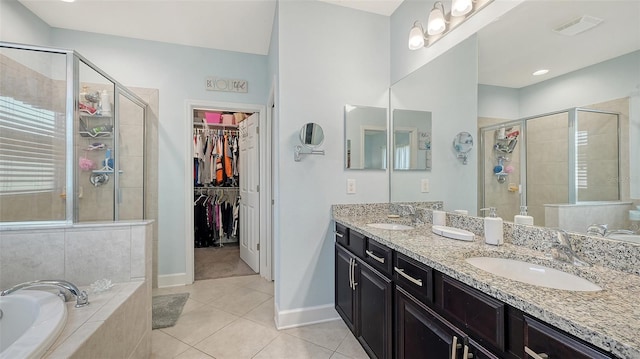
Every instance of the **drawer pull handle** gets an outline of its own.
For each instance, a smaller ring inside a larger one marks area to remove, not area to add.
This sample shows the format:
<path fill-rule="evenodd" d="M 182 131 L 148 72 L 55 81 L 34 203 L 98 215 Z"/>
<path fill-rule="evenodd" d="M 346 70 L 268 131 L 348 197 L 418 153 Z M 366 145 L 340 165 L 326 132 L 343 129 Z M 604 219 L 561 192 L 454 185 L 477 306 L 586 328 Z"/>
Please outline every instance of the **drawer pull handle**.
<path fill-rule="evenodd" d="M 531 349 L 529 347 L 525 346 L 524 349 L 526 354 L 528 354 L 531 358 L 536 359 L 547 359 L 549 358 L 547 354 L 545 353 L 541 353 L 539 354 L 535 352 Z"/>
<path fill-rule="evenodd" d="M 376 256 L 372 251 L 368 250 L 366 250 L 366 254 L 370 257 L 377 261 L 378 262 L 384 264 L 385 262 L 385 258 Z"/>
<path fill-rule="evenodd" d="M 451 359 L 456 359 L 457 355 L 457 350 L 462 346 L 456 342 L 458 340 L 457 336 L 453 336 L 452 340 L 452 344 L 451 349 L 452 347 L 451 355 Z"/>
<path fill-rule="evenodd" d="M 394 267 L 394 270 L 399 274 L 408 280 L 417 285 L 421 287 L 423 286 L 422 279 L 417 279 L 410 276 L 405 273 L 403 269 L 400 269 L 396 267 Z"/>
<path fill-rule="evenodd" d="M 353 289 L 352 270 L 352 264 L 353 258 L 349 258 L 349 283 L 350 289 L 354 290 Z"/>
<path fill-rule="evenodd" d="M 463 357 L 465 359 L 472 359 L 473 357 L 473 353 L 469 353 L 469 349 L 468 345 L 465 344 L 464 346 Z"/>
<path fill-rule="evenodd" d="M 337 237 L 343 238 L 344 236 L 342 233 L 335 231 L 334 232 Z"/>

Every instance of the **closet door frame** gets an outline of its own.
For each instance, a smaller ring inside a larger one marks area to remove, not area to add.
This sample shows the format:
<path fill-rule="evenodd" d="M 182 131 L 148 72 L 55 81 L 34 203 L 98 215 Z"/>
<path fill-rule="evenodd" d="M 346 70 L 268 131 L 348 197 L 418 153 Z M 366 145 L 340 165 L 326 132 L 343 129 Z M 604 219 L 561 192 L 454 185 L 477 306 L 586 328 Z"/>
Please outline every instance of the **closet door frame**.
<path fill-rule="evenodd" d="M 192 135 L 193 111 L 197 109 L 213 109 L 231 112 L 259 112 L 259 162 L 260 180 L 259 178 L 260 218 L 259 242 L 260 248 L 260 275 L 268 280 L 273 280 L 272 276 L 273 270 L 272 266 L 273 262 L 273 239 L 270 231 L 271 226 L 268 222 L 272 218 L 271 193 L 272 183 L 271 157 L 272 153 L 271 124 L 272 122 L 265 105 L 193 100 L 185 100 L 186 120 L 184 137 L 185 139 L 188 157 L 184 159 L 185 166 L 184 199 L 185 197 L 184 208 L 185 217 L 184 222 L 186 265 L 186 270 L 184 284 L 192 284 L 194 280 L 194 235 L 193 224 L 194 220 L 193 201 L 193 179 L 188 175 L 193 173 L 193 152 Z"/>

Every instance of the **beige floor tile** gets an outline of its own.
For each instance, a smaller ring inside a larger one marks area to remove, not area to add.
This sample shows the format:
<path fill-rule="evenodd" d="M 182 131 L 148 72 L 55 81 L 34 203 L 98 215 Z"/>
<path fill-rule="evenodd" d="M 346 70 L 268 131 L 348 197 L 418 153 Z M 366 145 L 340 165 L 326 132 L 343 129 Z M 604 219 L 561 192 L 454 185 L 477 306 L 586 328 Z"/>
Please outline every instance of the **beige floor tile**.
<path fill-rule="evenodd" d="M 158 359 L 173 358 L 189 349 L 190 346 L 176 339 L 165 333 L 160 330 L 153 330 L 151 337 L 151 343 L 152 349 L 150 358 L 154 359 Z"/>
<path fill-rule="evenodd" d="M 246 288 L 252 289 L 258 291 L 268 294 L 272 296 L 274 295 L 274 283 L 273 281 L 269 281 L 261 277 L 257 276 L 254 280 L 248 283 L 243 285 Z"/>
<path fill-rule="evenodd" d="M 230 358 L 234 359 L 251 358 L 257 353 L 274 340 L 280 334 L 275 330 L 245 319 L 240 318 L 234 322 L 204 340 L 194 347 L 218 359 Z"/>
<path fill-rule="evenodd" d="M 349 330 L 342 320 L 335 320 L 328 322 L 322 323 L 300 327 L 284 330 L 283 332 L 290 335 L 303 339 L 331 350 L 335 351 L 343 341 L 349 332 Z"/>
<path fill-rule="evenodd" d="M 245 286 L 261 278 L 260 276 L 256 274 L 257 275 L 239 276 L 221 278 L 213 280 L 221 284 L 240 286 Z"/>
<path fill-rule="evenodd" d="M 334 352 L 330 359 L 352 359 L 349 357 L 344 355 L 337 352 Z"/>
<path fill-rule="evenodd" d="M 333 351 L 327 349 L 304 340 L 286 334 L 282 334 L 267 346 L 253 358 L 260 359 L 329 359 L 333 353 Z"/>
<path fill-rule="evenodd" d="M 192 347 L 191 348 L 174 358 L 176 359 L 214 359 L 214 358 Z"/>
<path fill-rule="evenodd" d="M 350 331 L 340 345 L 336 350 L 336 352 L 349 357 L 357 359 L 368 359 L 368 356 L 358 341 Z"/>
<path fill-rule="evenodd" d="M 195 281 L 193 285 L 187 287 L 191 299 L 204 303 L 208 303 L 222 297 L 226 293 L 237 288 L 234 284 L 219 280 L 204 280 L 200 281 Z"/>
<path fill-rule="evenodd" d="M 273 298 L 270 298 L 243 316 L 243 318 L 259 323 L 271 328 L 276 329 L 275 325 L 274 314 L 275 314 L 274 307 L 274 303 Z"/>
<path fill-rule="evenodd" d="M 161 330 L 189 345 L 194 345 L 235 320 L 239 317 L 227 312 L 205 305 L 192 310 L 182 313 L 175 326 L 162 329 Z"/>
<path fill-rule="evenodd" d="M 268 299 L 273 298 L 270 295 L 250 289 L 242 287 L 237 287 L 236 289 L 232 289 L 227 292 L 221 297 L 211 303 L 211 306 L 215 307 L 236 315 L 242 316 L 266 301 Z"/>

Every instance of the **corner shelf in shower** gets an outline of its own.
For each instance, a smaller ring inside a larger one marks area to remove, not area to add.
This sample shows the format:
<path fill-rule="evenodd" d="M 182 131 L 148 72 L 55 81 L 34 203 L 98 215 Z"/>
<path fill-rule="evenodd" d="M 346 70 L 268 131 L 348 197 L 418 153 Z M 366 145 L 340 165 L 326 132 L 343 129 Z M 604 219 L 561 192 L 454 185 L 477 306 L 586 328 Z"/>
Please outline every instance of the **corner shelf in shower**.
<path fill-rule="evenodd" d="M 110 131 L 100 131 L 94 132 L 89 129 L 94 128 L 101 126 L 109 127 L 113 128 L 112 121 L 112 116 L 95 115 L 91 115 L 86 113 L 80 113 L 80 129 L 79 133 L 81 137 L 98 138 L 110 138 L 114 132 Z M 89 126 L 88 120 L 102 120 L 98 126 Z"/>

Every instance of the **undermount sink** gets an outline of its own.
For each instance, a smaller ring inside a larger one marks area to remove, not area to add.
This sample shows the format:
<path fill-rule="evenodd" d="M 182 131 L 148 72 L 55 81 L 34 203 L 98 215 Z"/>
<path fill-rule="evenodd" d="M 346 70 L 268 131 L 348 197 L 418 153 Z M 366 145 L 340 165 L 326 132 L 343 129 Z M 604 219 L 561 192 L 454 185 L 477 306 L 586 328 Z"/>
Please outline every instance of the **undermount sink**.
<path fill-rule="evenodd" d="M 414 228 L 414 227 L 406 225 L 401 224 L 385 223 L 369 223 L 366 225 L 374 228 L 390 230 L 410 230 Z"/>
<path fill-rule="evenodd" d="M 473 241 L 475 237 L 473 233 L 469 231 L 457 228 L 450 227 L 438 225 L 432 225 L 432 232 L 439 235 L 450 238 L 455 239 L 466 241 Z"/>
<path fill-rule="evenodd" d="M 574 291 L 599 291 L 603 289 L 595 284 L 587 280 L 572 274 L 551 268 L 522 261 L 510 259 L 489 257 L 473 257 L 466 259 L 466 262 L 480 269 L 499 276 L 517 281 L 533 285 L 550 288 Z"/>

